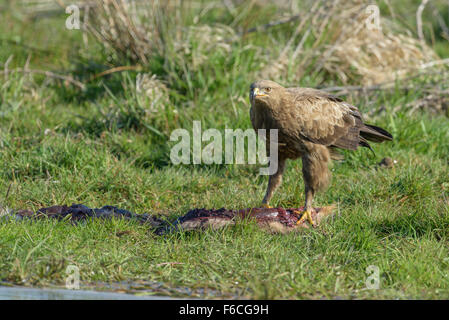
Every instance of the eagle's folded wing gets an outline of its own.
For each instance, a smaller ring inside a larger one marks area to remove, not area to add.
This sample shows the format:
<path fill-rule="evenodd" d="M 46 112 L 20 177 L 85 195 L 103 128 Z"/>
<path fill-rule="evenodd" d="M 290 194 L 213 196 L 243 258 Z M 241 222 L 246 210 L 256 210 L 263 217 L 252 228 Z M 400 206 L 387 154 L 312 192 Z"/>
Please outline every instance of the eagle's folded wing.
<path fill-rule="evenodd" d="M 360 133 L 360 129 L 364 126 L 361 115 L 356 107 L 344 102 L 338 98 L 328 95 L 320 91 L 311 89 L 294 89 L 289 91 L 294 95 L 286 103 L 291 104 L 286 109 L 290 112 L 288 120 L 289 126 L 297 137 L 319 144 L 354 150 L 361 144 Z"/>

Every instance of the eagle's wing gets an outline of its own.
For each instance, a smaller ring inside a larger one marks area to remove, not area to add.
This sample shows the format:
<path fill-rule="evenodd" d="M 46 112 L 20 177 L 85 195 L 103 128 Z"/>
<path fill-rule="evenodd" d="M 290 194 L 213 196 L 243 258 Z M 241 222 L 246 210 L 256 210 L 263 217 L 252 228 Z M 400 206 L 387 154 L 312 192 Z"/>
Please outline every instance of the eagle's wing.
<path fill-rule="evenodd" d="M 289 88 L 290 96 L 285 102 L 289 118 L 289 128 L 293 129 L 293 134 L 298 138 L 304 139 L 314 143 L 348 149 L 355 150 L 360 145 L 364 145 L 365 139 L 360 136 L 360 131 L 364 126 L 361 114 L 357 108 L 347 103 L 336 97 L 315 89 L 305 88 Z"/>

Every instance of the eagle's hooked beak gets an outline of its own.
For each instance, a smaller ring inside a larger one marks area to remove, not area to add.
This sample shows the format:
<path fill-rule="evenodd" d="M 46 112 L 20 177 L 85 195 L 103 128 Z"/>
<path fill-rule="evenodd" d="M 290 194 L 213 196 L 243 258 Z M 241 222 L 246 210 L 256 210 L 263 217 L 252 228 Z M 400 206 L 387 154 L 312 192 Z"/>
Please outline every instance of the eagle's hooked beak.
<path fill-rule="evenodd" d="M 251 96 L 252 100 L 256 97 L 269 96 L 266 94 L 258 88 L 257 87 L 253 89 Z"/>

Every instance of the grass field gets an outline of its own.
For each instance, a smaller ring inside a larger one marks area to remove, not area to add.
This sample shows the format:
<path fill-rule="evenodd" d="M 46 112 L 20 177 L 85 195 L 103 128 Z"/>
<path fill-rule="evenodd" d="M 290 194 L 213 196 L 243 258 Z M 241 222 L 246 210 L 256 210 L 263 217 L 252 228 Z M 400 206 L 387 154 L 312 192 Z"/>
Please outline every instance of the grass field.
<path fill-rule="evenodd" d="M 206 289 L 206 296 L 260 299 L 343 298 L 449 299 L 449 109 L 432 112 L 425 108 L 411 113 L 409 105 L 428 96 L 429 86 L 447 96 L 447 69 L 397 82 L 391 89 L 343 96 L 367 114 L 371 123 L 384 127 L 396 137 L 393 142 L 374 146 L 375 156 L 366 149 L 344 153 L 345 161 L 333 163 L 333 181 L 328 191 L 317 196 L 316 205 L 337 204 L 337 216 L 315 229 L 287 235 L 269 235 L 248 222 L 224 230 L 175 234 L 162 237 L 153 236 L 144 226 L 122 220 L 92 221 L 75 226 L 65 222 L 46 221 L 30 222 L 0 222 L 0 282 L 31 286 L 59 286 L 65 284 L 67 265 L 78 265 L 82 283 L 148 280 L 161 283 L 167 288 L 187 287 L 193 290 Z M 201 121 L 203 128 L 250 128 L 248 88 L 294 32 L 297 24 L 286 24 L 253 33 L 231 44 L 206 48 L 201 40 L 191 43 L 190 53 L 181 55 L 167 44 L 163 56 L 155 56 L 146 64 L 104 46 L 90 34 L 66 29 L 64 12 L 31 19 L 18 2 L 0 1 L 0 66 L 11 71 L 0 75 L 0 206 L 32 209 L 59 204 L 83 203 L 91 207 L 111 205 L 139 213 L 147 212 L 174 218 L 193 208 L 245 208 L 259 205 L 265 191 L 267 178 L 259 175 L 256 165 L 173 165 L 170 161 L 170 133 L 177 128 L 191 129 L 193 120 Z M 225 24 L 234 31 L 273 21 L 276 17 L 272 6 L 258 6 L 249 11 L 241 4 L 228 12 L 220 7 L 191 13 L 198 25 Z M 312 72 L 313 63 L 299 77 L 294 62 L 274 80 L 284 84 L 318 87 L 360 84 L 360 75 L 345 81 L 327 71 Z M 271 201 L 277 206 L 294 207 L 302 205 L 304 200 L 300 161 L 289 162 L 283 184 Z M 424 15 L 426 39 L 442 60 L 449 57 L 449 45 L 427 10 Z M 154 74 L 162 81 L 155 83 L 164 97 L 156 101 L 136 90 L 136 77 L 143 72 Z M 30 70 L 46 70 L 72 77 L 87 85 L 84 91 L 66 81 L 20 71 L 28 62 Z M 420 1 L 394 1 L 395 16 L 410 17 L 404 10 L 416 11 Z M 380 272 L 380 288 L 373 290 L 365 289 L 369 266 L 377 266 Z M 379 169 L 376 165 L 384 156 L 398 160 L 393 169 Z M 104 75 L 100 73 L 118 66 L 132 66 L 131 70 Z M 447 20 L 448 6 L 437 1 L 436 6 Z M 385 2 L 379 1 L 382 15 L 392 16 Z M 305 40 L 304 48 L 313 47 L 313 41 Z M 404 17 L 404 24 L 415 24 Z M 382 107 L 384 111 L 369 113 Z"/>

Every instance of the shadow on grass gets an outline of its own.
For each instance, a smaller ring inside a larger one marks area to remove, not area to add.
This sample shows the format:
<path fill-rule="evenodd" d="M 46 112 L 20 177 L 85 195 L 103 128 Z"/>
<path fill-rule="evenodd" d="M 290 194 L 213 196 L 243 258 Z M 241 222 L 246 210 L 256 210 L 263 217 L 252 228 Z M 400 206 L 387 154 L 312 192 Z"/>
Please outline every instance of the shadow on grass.
<path fill-rule="evenodd" d="M 54 90 L 62 102 L 71 103 L 81 103 L 87 101 L 94 101 L 103 97 L 106 93 L 105 83 L 112 93 L 113 92 L 118 95 L 123 94 L 124 90 L 122 83 L 123 78 L 114 73 L 98 77 L 101 73 L 111 69 L 112 68 L 100 63 L 90 60 L 83 60 L 77 59 L 69 73 L 74 78 L 82 83 L 87 87 L 84 91 L 77 88 L 60 85 L 54 87 Z"/>

